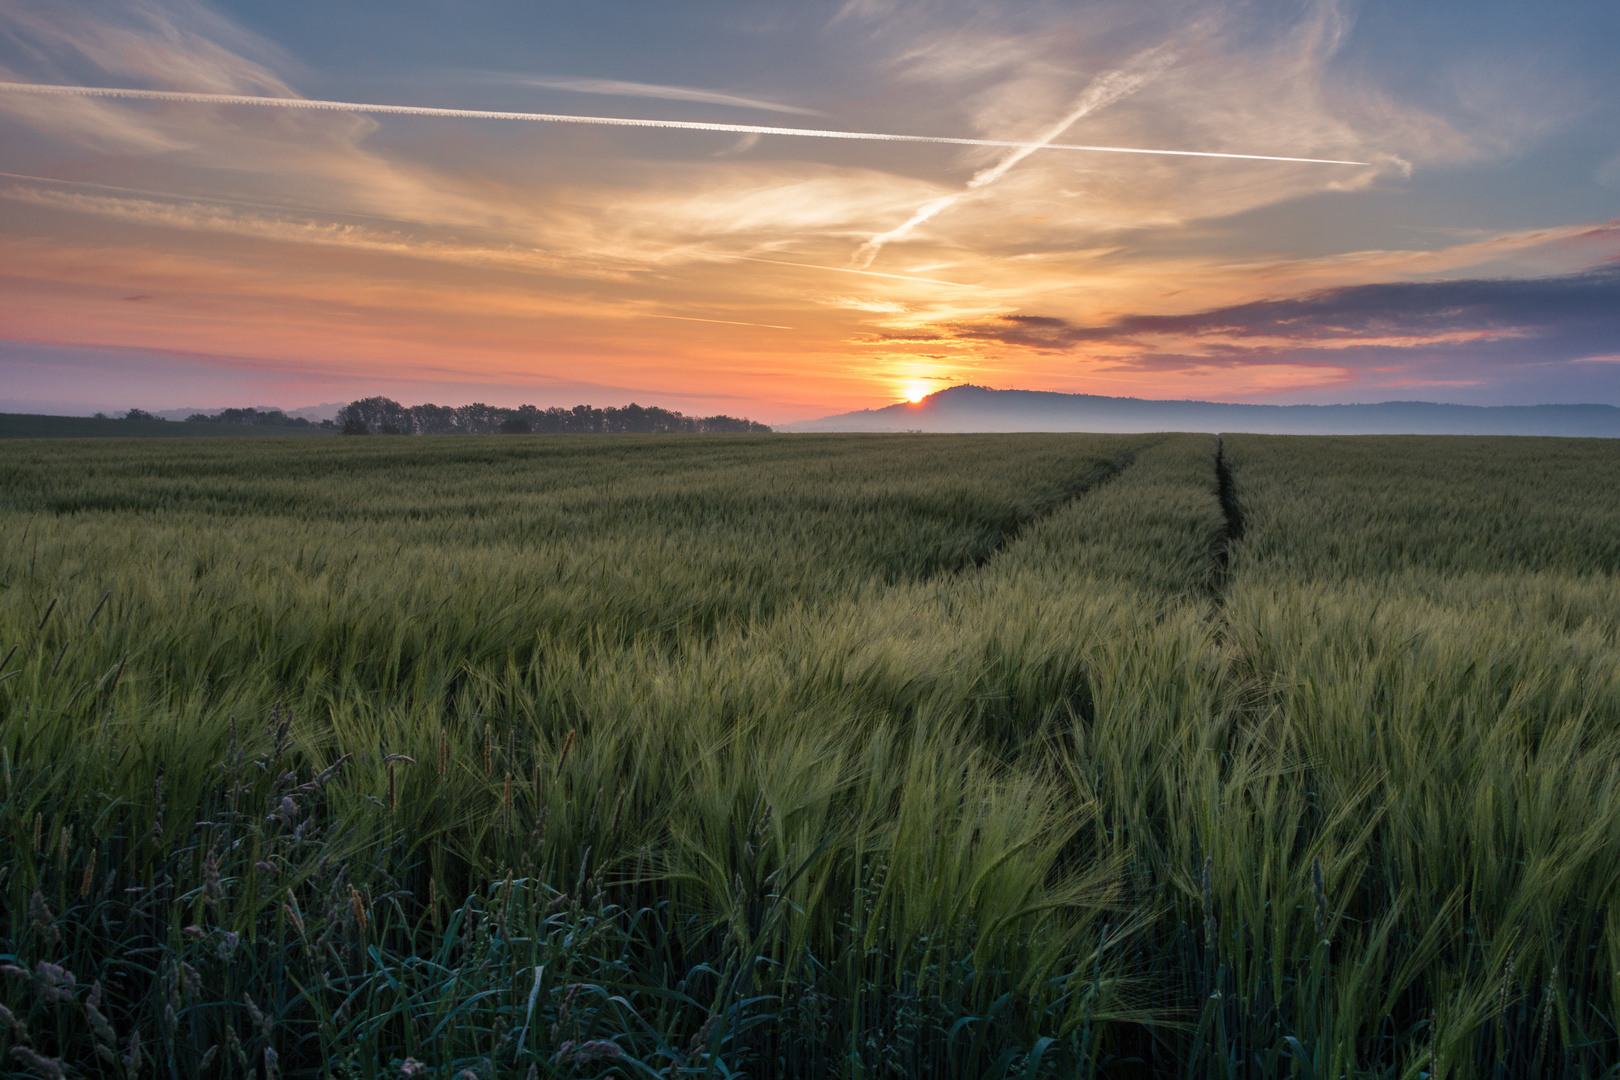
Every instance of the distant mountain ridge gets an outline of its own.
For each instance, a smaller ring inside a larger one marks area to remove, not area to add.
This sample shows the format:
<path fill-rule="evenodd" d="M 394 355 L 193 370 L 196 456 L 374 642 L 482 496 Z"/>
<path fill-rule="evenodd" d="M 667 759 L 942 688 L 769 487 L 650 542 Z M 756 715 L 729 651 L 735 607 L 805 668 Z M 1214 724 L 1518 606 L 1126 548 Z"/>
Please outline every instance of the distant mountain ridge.
<path fill-rule="evenodd" d="M 777 426 L 778 431 L 819 432 L 957 432 L 1074 431 L 1123 433 L 1156 431 L 1239 432 L 1274 434 L 1455 434 L 1620 437 L 1620 407 L 1596 404 L 1513 406 L 1473 406 L 1411 401 L 1339 405 L 1262 405 L 1183 400 L 1167 401 L 960 385 L 941 390 L 918 401 Z"/>

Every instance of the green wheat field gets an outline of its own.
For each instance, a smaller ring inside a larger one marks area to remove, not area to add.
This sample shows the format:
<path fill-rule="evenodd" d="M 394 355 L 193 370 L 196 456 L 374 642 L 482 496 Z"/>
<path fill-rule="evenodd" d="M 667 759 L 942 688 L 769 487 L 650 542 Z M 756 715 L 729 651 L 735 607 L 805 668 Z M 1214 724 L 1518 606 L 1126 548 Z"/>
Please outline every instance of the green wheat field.
<path fill-rule="evenodd" d="M 1620 1076 L 1620 442 L 1387 436 L 693 436 L 10 441 L 0 474 L 0 1071 L 31 1077 L 859 1077 L 1513 1078 Z"/>

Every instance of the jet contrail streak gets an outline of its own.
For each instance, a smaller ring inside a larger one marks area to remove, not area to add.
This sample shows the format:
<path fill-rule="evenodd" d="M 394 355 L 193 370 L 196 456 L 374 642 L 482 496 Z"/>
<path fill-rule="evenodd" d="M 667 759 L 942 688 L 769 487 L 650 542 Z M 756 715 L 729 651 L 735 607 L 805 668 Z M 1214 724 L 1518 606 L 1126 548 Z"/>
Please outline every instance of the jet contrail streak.
<path fill-rule="evenodd" d="M 55 96 L 146 100 L 204 104 L 260 106 L 313 111 L 334 111 L 447 118 L 526 121 L 530 122 L 686 130 L 850 140 L 1151 155 L 1364 166 L 1367 162 L 1268 155 L 1110 146 L 1046 143 L 798 128 L 654 119 L 456 109 L 257 96 L 23 83 L 0 81 L 0 92 Z"/>
<path fill-rule="evenodd" d="M 1048 147 L 1084 116 L 1131 94 L 1151 80 L 1173 61 L 1173 55 L 1160 48 L 1141 55 L 1136 60 L 1147 59 L 1136 71 L 1121 70 L 1108 73 L 1094 81 L 1079 98 L 1068 113 L 1037 140 L 1007 154 L 996 164 L 981 170 L 969 180 L 964 190 L 931 201 L 920 208 L 906 221 L 896 228 L 874 236 L 859 248 L 852 259 L 852 266 L 868 269 L 886 244 L 909 235 L 914 229 L 966 198 L 975 191 L 998 181 L 1015 166 L 1041 148 Z"/>

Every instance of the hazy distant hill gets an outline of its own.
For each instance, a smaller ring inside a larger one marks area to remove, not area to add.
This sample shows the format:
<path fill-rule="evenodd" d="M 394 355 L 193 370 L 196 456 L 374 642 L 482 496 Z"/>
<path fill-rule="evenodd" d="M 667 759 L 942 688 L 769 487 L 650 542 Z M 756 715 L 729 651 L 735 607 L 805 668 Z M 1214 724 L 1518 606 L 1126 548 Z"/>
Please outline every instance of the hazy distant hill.
<path fill-rule="evenodd" d="M 1021 390 L 1000 390 L 964 385 L 945 389 L 914 403 L 904 403 L 779 426 L 780 431 L 920 431 L 935 432 L 1053 431 L 1128 432 L 1175 431 L 1293 434 L 1480 434 L 1620 437 L 1620 408 L 1604 405 L 1467 406 L 1419 402 L 1341 405 L 1261 405 L 1192 401 L 1167 401 Z"/>

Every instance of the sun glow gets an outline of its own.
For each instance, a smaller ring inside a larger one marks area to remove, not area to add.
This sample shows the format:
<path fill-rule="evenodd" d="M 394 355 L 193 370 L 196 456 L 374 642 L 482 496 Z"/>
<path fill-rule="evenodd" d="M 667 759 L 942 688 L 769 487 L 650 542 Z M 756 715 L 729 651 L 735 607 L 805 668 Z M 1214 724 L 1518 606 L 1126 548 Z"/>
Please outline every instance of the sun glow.
<path fill-rule="evenodd" d="M 932 386 L 925 382 L 919 381 L 909 381 L 901 385 L 901 390 L 907 402 L 914 403 L 919 401 L 933 392 Z"/>

